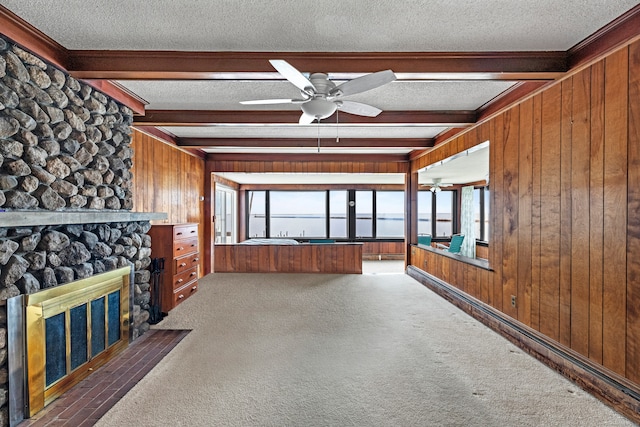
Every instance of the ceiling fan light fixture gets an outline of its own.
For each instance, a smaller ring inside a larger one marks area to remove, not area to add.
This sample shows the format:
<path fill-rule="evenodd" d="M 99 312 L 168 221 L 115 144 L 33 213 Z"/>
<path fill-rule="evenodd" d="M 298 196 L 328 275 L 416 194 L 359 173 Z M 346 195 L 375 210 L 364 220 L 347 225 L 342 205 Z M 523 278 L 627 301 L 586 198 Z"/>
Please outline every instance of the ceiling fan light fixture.
<path fill-rule="evenodd" d="M 316 98 L 308 101 L 302 104 L 301 107 L 302 110 L 306 115 L 311 116 L 318 120 L 324 119 L 332 115 L 337 109 L 337 105 L 333 102 L 320 98 Z"/>
<path fill-rule="evenodd" d="M 375 117 L 383 111 L 378 108 L 358 102 L 338 99 L 344 96 L 353 95 L 383 86 L 395 80 L 397 76 L 390 70 L 381 71 L 364 75 L 342 83 L 338 86 L 328 78 L 327 73 L 312 73 L 308 78 L 286 61 L 281 59 L 268 60 L 274 68 L 287 80 L 300 90 L 302 99 L 273 99 L 241 101 L 244 105 L 287 104 L 300 104 L 303 114 L 299 120 L 299 124 L 310 124 L 315 120 L 319 121 L 329 117 L 339 108 L 346 113 L 368 117 Z"/>

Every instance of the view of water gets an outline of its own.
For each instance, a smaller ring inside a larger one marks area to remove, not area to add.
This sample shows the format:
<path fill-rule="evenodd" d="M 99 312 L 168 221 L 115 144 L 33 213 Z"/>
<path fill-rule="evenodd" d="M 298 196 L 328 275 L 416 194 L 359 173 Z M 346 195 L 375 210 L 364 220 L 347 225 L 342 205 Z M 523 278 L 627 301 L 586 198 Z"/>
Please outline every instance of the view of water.
<path fill-rule="evenodd" d="M 271 237 L 308 238 L 327 238 L 325 217 L 318 215 L 271 215 Z M 404 217 L 397 214 L 389 214 L 379 216 L 376 226 L 376 234 L 378 238 L 404 238 Z M 249 225 L 249 237 L 266 237 L 265 215 L 251 215 Z M 347 238 L 347 222 L 345 217 L 330 217 L 331 238 Z M 443 214 L 437 221 L 437 236 L 450 236 L 452 227 L 450 214 Z M 371 237 L 371 217 L 356 220 L 356 233 L 358 237 Z M 431 223 L 430 218 L 419 218 L 418 234 L 431 234 Z"/>

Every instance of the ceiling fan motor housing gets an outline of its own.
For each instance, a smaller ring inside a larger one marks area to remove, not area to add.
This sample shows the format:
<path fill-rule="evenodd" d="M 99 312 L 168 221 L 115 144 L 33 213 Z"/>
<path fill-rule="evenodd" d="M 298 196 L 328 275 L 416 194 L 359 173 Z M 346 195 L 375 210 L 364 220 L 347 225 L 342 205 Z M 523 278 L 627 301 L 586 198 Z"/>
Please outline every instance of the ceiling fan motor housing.
<path fill-rule="evenodd" d="M 328 75 L 324 73 L 312 73 L 309 79 L 315 88 L 315 95 L 324 97 L 330 93 L 336 86 L 333 82 L 328 79 Z"/>

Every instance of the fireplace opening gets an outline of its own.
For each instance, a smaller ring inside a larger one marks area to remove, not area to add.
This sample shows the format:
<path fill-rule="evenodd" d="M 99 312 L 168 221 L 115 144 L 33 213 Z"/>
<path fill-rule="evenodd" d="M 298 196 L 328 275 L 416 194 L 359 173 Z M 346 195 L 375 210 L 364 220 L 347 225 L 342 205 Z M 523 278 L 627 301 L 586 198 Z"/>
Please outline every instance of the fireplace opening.
<path fill-rule="evenodd" d="M 126 348 L 129 342 L 130 280 L 130 267 L 124 267 L 70 283 L 24 296 L 26 364 L 25 371 L 26 386 L 25 407 L 27 417 L 32 416 L 91 373 L 94 369 L 102 365 Z"/>

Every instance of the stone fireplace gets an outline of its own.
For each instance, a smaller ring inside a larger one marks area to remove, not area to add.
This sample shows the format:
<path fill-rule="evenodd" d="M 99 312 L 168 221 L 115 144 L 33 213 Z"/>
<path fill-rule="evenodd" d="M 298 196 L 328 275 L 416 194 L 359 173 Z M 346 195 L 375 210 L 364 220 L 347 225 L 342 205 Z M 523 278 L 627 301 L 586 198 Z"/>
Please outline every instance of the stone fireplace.
<path fill-rule="evenodd" d="M 21 295 L 27 296 L 126 267 L 132 270 L 131 296 L 129 306 L 130 341 L 135 339 L 149 329 L 150 273 L 150 220 L 166 219 L 166 214 L 139 213 L 133 212 L 131 167 L 133 159 L 131 136 L 132 111 L 89 85 L 77 80 L 10 41 L 0 37 L 0 425 L 8 425 L 17 419 L 9 414 L 12 390 L 8 362 L 12 357 L 16 341 L 7 335 L 7 326 L 16 320 L 7 310 L 7 301 Z"/>

